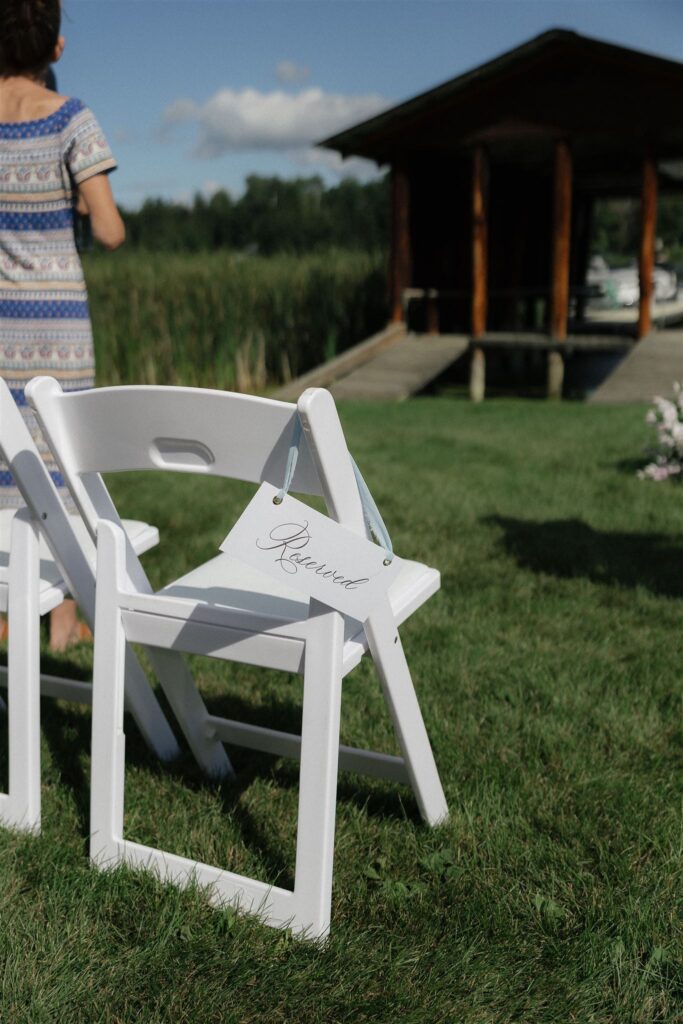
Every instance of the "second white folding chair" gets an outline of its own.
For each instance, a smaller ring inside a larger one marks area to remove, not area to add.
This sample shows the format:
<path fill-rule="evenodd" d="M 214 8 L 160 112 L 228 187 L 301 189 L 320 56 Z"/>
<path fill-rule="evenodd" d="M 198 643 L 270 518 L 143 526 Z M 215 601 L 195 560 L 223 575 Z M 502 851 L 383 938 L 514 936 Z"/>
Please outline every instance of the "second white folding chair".
<path fill-rule="evenodd" d="M 366 535 L 361 499 L 334 402 L 328 392 L 311 388 L 295 405 L 229 393 L 182 388 L 128 387 L 65 395 L 50 378 L 37 378 L 26 392 L 90 529 L 98 538 L 97 601 L 94 685 L 91 811 L 91 858 L 100 865 L 129 864 L 154 868 L 161 876 L 183 884 L 194 878 L 209 887 L 215 902 L 231 901 L 260 914 L 267 923 L 320 937 L 329 930 L 338 767 L 412 785 L 423 817 L 431 826 L 447 818 L 447 806 L 396 627 L 440 587 L 439 572 L 418 563 L 403 561 L 386 602 L 362 625 L 221 554 L 155 594 L 119 523 L 118 515 L 99 473 L 126 470 L 167 469 L 281 485 L 297 416 L 305 432 L 291 490 L 325 497 L 329 515 L 358 534 Z M 294 891 L 126 840 L 123 833 L 125 737 L 123 733 L 124 655 L 127 642 L 144 643 L 162 659 L 177 650 L 304 674 L 301 737 L 210 715 L 189 678 L 182 680 L 183 690 L 168 692 L 184 733 L 300 759 L 300 786 Z M 338 745 L 342 680 L 370 649 L 403 753 L 402 758 Z"/>
<path fill-rule="evenodd" d="M 12 473 L 27 507 L 18 511 L 0 510 L 0 612 L 9 613 L 8 670 L 0 669 L 0 683 L 8 686 L 9 792 L 0 795 L 0 822 L 21 830 L 36 830 L 40 825 L 40 694 L 88 704 L 93 700 L 90 683 L 40 673 L 40 617 L 60 605 L 68 594 L 74 596 L 87 623 L 94 627 L 95 607 L 94 545 L 80 516 L 68 514 L 7 386 L 0 377 L 0 456 Z M 126 702 L 149 746 L 165 761 L 179 755 L 178 744 L 133 653 L 127 652 Z M 158 530 L 145 522 L 126 520 L 124 526 L 133 548 L 140 554 L 158 543 Z"/>

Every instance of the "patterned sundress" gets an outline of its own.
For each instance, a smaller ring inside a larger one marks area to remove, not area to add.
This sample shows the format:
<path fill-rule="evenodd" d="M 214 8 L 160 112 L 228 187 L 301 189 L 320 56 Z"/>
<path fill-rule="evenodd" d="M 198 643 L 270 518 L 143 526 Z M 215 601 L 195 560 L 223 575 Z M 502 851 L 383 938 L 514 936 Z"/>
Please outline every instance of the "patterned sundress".
<path fill-rule="evenodd" d="M 26 382 L 41 373 L 55 377 L 66 391 L 94 387 L 95 362 L 85 282 L 74 238 L 75 187 L 95 174 L 110 171 L 117 165 L 93 113 L 78 99 L 69 98 L 57 111 L 42 119 L 14 123 L 0 122 L 0 375 L 6 380 L 58 489 L 72 507 L 62 479 L 23 395 Z M 0 462 L 0 507 L 18 507 L 23 501 L 6 466 Z"/>

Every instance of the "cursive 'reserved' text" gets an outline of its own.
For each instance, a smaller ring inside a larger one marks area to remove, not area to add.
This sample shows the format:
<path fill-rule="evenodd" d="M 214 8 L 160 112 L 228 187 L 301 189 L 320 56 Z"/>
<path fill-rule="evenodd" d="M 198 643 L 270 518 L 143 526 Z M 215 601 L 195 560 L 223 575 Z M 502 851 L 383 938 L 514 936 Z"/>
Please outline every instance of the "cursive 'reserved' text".
<path fill-rule="evenodd" d="M 338 569 L 329 567 L 329 561 L 322 559 L 316 552 L 315 556 L 304 553 L 311 541 L 308 522 L 302 523 L 284 523 L 273 528 L 266 539 L 256 541 L 256 546 L 261 550 L 275 551 L 275 562 L 280 565 L 283 571 L 291 575 L 298 573 L 300 569 L 309 571 L 322 578 L 349 591 L 355 590 L 369 582 L 369 578 L 352 579 Z"/>

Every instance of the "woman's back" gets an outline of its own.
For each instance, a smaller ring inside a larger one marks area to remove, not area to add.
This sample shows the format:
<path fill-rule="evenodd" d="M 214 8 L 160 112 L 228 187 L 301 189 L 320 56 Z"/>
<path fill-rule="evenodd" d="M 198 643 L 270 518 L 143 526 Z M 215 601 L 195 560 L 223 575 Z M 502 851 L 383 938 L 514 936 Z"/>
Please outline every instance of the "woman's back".
<path fill-rule="evenodd" d="M 68 98 L 48 89 L 41 84 L 21 76 L 11 76 L 0 79 L 0 123 L 15 122 L 26 122 L 44 118 L 54 113 Z"/>
<path fill-rule="evenodd" d="M 93 115 L 80 100 L 60 98 L 50 114 L 30 119 L 0 119 L 0 282 L 33 282 L 51 292 L 68 282 L 82 282 L 83 278 L 75 244 L 73 231 L 75 190 L 80 182 L 115 166 L 115 161 Z"/>
<path fill-rule="evenodd" d="M 70 390 L 91 387 L 94 383 L 94 356 L 85 284 L 74 237 L 74 191 L 80 183 L 115 166 L 115 162 L 93 114 L 79 99 L 58 97 L 47 115 L 23 120 L 0 120 L 0 368 L 40 447 L 45 447 L 22 394 L 27 381 L 40 372 L 54 375 Z M 0 471 L 0 505 L 19 504 L 20 499 L 10 478 Z M 27 109 L 13 106 L 2 89 L 4 116 Z M 56 468 L 49 464 L 56 484 L 62 483 Z"/>
<path fill-rule="evenodd" d="M 0 375 L 7 381 L 57 486 L 64 488 L 62 479 L 23 395 L 26 382 L 37 373 L 50 374 L 61 380 L 65 391 L 94 385 L 94 356 L 85 285 L 73 233 L 75 204 L 90 214 L 93 235 L 108 249 L 117 248 L 125 240 L 125 229 L 113 198 L 107 174 L 116 164 L 94 116 L 79 100 L 58 95 L 44 87 L 52 64 L 60 59 L 66 42 L 60 34 L 61 0 L 0 0 Z M 67 601 L 51 615 L 51 646 L 60 649 L 80 635 L 73 601 Z M 0 508 L 22 503 L 8 469 L 0 464 Z"/>

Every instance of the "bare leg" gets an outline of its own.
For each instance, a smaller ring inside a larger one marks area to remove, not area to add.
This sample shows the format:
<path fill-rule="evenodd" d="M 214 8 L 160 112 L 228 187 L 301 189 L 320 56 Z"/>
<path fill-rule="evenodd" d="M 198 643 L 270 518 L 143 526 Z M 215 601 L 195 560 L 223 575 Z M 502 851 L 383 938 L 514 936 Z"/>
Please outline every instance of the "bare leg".
<path fill-rule="evenodd" d="M 68 599 L 50 613 L 50 649 L 54 651 L 62 651 L 72 644 L 91 637 L 88 627 L 77 618 L 75 601 Z"/>

